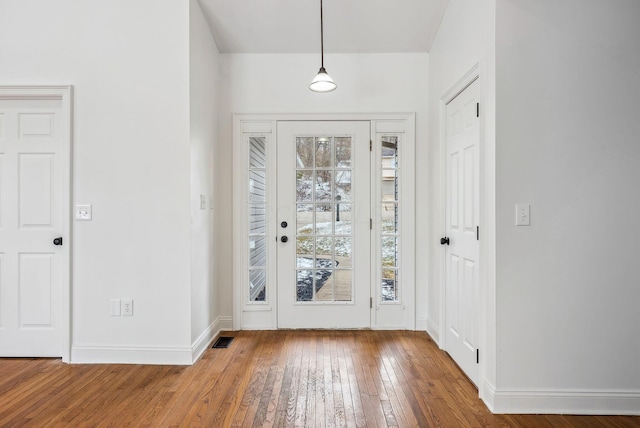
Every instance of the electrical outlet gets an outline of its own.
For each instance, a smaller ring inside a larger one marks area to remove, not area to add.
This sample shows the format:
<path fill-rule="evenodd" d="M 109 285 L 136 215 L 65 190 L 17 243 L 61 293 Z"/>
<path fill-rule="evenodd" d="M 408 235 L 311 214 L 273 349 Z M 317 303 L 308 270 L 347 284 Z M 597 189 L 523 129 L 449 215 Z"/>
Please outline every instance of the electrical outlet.
<path fill-rule="evenodd" d="M 133 316 L 133 299 L 122 299 L 121 307 L 122 315 L 125 316 Z"/>

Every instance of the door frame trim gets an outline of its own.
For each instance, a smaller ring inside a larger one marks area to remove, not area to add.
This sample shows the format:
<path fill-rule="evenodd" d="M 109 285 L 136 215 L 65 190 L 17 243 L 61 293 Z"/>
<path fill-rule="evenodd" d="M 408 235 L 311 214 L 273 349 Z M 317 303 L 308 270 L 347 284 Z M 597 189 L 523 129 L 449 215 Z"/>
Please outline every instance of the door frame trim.
<path fill-rule="evenodd" d="M 62 249 L 65 259 L 62 265 L 61 307 L 57 308 L 60 312 L 60 356 L 65 363 L 69 363 L 71 354 L 72 298 L 71 270 L 73 253 L 72 248 L 73 240 L 71 222 L 72 178 L 73 108 L 73 85 L 0 85 L 0 100 L 22 100 L 26 99 L 39 100 L 60 100 L 62 105 L 63 120 L 65 136 L 64 141 L 64 150 L 61 156 L 64 163 L 63 174 L 63 187 L 62 198 L 63 220 L 60 231 L 68 244 L 64 245 Z"/>
<path fill-rule="evenodd" d="M 233 193 L 232 208 L 234 212 L 232 229 L 234 237 L 244 237 L 245 214 L 237 213 L 238 209 L 242 210 L 244 198 L 244 189 L 239 187 L 243 181 L 245 172 L 238 166 L 243 165 L 243 152 L 242 148 L 243 133 L 253 133 L 261 135 L 268 135 L 275 140 L 276 136 L 276 124 L 280 121 L 371 121 L 371 138 L 375 138 L 376 132 L 383 132 L 396 129 L 399 122 L 405 123 L 407 127 L 404 131 L 409 139 L 413 141 L 415 150 L 415 112 L 402 112 L 398 113 L 261 113 L 233 113 L 233 177 L 232 181 Z M 262 308 L 246 308 L 243 303 L 243 293 L 240 282 L 243 277 L 246 263 L 244 259 L 244 244 L 233 246 L 233 278 L 232 282 L 233 292 L 232 326 L 233 330 L 240 330 L 244 328 L 259 329 L 277 329 L 277 306 L 273 304 L 266 305 Z M 415 329 L 416 319 L 415 297 L 412 304 L 406 306 L 407 319 L 406 324 L 406 329 Z M 271 325 L 267 326 L 250 323 L 246 325 L 244 318 L 245 314 L 255 320 L 261 311 L 267 318 L 272 320 Z M 411 292 L 415 296 L 415 250 L 408 270 L 412 271 L 410 277 L 412 281 Z M 413 227 L 415 231 L 415 208 L 412 204 L 411 208 L 414 220 Z M 372 328 L 385 328 L 375 326 L 372 313 Z"/>

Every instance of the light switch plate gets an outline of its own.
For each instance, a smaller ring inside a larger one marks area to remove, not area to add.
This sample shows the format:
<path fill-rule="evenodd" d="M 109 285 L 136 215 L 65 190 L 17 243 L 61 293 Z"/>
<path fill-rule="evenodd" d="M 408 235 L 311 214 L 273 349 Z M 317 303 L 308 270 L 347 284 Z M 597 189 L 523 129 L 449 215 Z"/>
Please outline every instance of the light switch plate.
<path fill-rule="evenodd" d="M 92 219 L 92 205 L 76 205 L 75 210 L 75 219 L 81 221 L 91 221 Z"/>
<path fill-rule="evenodd" d="M 518 203 L 520 204 L 516 204 L 516 226 L 530 226 L 530 204 L 522 203 Z"/>
<path fill-rule="evenodd" d="M 110 302 L 110 315 L 113 316 L 121 316 L 121 303 L 120 299 L 111 299 Z"/>

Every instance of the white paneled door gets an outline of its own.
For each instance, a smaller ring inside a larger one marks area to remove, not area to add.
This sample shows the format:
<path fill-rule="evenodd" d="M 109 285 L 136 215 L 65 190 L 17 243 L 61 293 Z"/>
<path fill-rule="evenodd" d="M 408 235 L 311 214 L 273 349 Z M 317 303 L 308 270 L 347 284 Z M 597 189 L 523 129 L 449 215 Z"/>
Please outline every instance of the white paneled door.
<path fill-rule="evenodd" d="M 278 328 L 366 328 L 371 326 L 371 277 L 370 182 L 370 121 L 328 121 L 300 122 L 277 122 L 277 280 Z"/>
<path fill-rule="evenodd" d="M 479 251 L 478 233 L 479 211 L 479 83 L 477 79 L 446 106 L 446 235 L 440 242 L 446 247 L 445 288 L 446 312 L 445 320 L 446 328 L 446 350 L 474 383 L 478 384 L 478 341 L 479 269 L 478 265 Z"/>
<path fill-rule="evenodd" d="M 67 113 L 61 97 L 22 97 L 8 95 L 0 98 L 0 356 L 31 357 L 63 357 L 65 308 L 64 297 L 68 290 L 69 251 L 68 220 L 69 134 Z"/>

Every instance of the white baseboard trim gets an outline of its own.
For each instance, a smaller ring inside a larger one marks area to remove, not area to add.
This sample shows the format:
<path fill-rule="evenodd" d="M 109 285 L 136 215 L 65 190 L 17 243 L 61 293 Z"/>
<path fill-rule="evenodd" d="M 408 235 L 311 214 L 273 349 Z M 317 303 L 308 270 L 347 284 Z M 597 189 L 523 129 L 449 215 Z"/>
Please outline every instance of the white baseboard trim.
<path fill-rule="evenodd" d="M 487 407 L 492 413 L 496 413 L 494 409 L 495 409 L 495 403 L 496 389 L 494 385 L 490 383 L 486 380 L 485 380 L 480 383 L 479 394 L 479 398 L 484 402 Z"/>
<path fill-rule="evenodd" d="M 569 414 L 592 415 L 640 415 L 640 391 L 592 390 L 551 390 L 529 389 L 508 389 L 494 388 L 485 382 L 485 387 L 483 400 L 492 412 L 498 414 Z"/>
<path fill-rule="evenodd" d="M 232 316 L 221 316 L 219 317 L 218 318 L 220 327 L 220 331 L 233 331 L 233 320 Z"/>
<path fill-rule="evenodd" d="M 191 349 L 192 359 L 192 364 L 195 364 L 201 357 L 208 348 L 215 338 L 220 335 L 221 329 L 221 320 L 219 316 L 194 342 Z"/>
<path fill-rule="evenodd" d="M 192 351 L 190 348 L 170 347 L 152 347 L 109 346 L 73 345 L 71 352 L 71 364 L 137 364 L 160 365 L 192 365 Z"/>
<path fill-rule="evenodd" d="M 415 330 L 418 331 L 427 331 L 427 318 L 425 317 L 416 317 L 415 324 Z"/>
<path fill-rule="evenodd" d="M 232 322 L 231 317 L 218 317 L 194 342 L 190 348 L 172 347 L 137 346 L 117 346 L 73 345 L 71 352 L 71 364 L 138 364 L 161 365 L 192 365 L 198 360 L 221 331 L 231 330 Z"/>
<path fill-rule="evenodd" d="M 427 332 L 438 346 L 440 346 L 439 329 L 437 325 L 431 319 L 427 318 L 426 321 L 426 329 L 425 329 Z"/>

